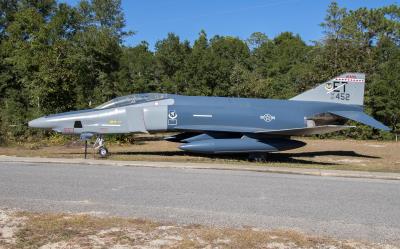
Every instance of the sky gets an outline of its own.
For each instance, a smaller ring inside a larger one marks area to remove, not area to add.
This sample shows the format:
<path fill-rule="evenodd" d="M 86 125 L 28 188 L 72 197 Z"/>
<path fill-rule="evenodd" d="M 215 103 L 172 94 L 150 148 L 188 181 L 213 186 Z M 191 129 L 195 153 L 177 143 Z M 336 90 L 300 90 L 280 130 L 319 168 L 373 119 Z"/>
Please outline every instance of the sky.
<path fill-rule="evenodd" d="M 137 34 L 125 39 L 124 43 L 128 46 L 133 46 L 147 40 L 152 50 L 157 41 L 165 38 L 169 32 L 175 33 L 183 40 L 188 40 L 192 43 L 196 40 L 200 31 L 205 30 L 209 38 L 215 35 L 224 35 L 238 37 L 245 40 L 254 32 L 264 32 L 270 39 L 282 32 L 289 31 L 299 35 L 309 44 L 322 38 L 323 31 L 319 24 L 324 20 L 327 8 L 332 0 L 196 0 L 122 0 L 122 7 L 125 14 L 127 30 L 133 31 Z M 356 9 L 360 7 L 374 8 L 394 4 L 399 4 L 399 0 L 337 0 L 339 6 L 349 9 Z M 58 2 L 66 2 L 74 6 L 80 0 L 62 0 Z"/>

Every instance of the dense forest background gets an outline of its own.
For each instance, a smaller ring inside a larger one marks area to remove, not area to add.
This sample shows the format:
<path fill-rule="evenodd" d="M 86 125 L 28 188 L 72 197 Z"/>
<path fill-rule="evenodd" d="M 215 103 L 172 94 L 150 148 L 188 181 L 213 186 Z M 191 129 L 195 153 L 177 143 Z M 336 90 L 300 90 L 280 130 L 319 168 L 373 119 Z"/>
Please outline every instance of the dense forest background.
<path fill-rule="evenodd" d="M 28 129 L 26 121 L 46 114 L 93 107 L 114 97 L 139 92 L 160 92 L 193 95 L 271 98 L 289 98 L 319 83 L 345 72 L 363 72 L 367 74 L 366 96 L 365 103 L 367 112 L 398 132 L 400 125 L 400 9 L 398 4 L 375 9 L 362 8 L 355 10 L 346 10 L 333 1 L 328 7 L 325 20 L 321 20 L 324 31 L 324 38 L 309 45 L 298 35 L 284 31 L 273 39 L 260 32 L 255 32 L 246 40 L 228 36 L 208 37 L 206 31 L 201 30 L 197 39 L 193 44 L 170 32 L 165 39 L 157 41 L 154 52 L 145 41 L 133 47 L 125 46 L 122 40 L 133 33 L 125 30 L 125 22 L 120 0 L 82 0 L 76 7 L 53 0 L 0 0 L 0 142 L 15 141 L 24 141 L 32 137 L 49 136 L 46 132 Z M 357 129 L 335 134 L 361 138 L 393 138 L 393 133 L 383 133 L 361 125 Z"/>

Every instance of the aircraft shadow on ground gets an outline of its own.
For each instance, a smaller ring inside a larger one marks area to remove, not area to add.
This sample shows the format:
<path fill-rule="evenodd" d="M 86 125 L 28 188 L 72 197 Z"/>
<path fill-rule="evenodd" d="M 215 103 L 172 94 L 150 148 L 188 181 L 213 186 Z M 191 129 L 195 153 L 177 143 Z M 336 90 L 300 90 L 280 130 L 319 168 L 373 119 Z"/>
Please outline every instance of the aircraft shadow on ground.
<path fill-rule="evenodd" d="M 311 158 L 318 156 L 344 156 L 364 158 L 381 158 L 374 156 L 360 154 L 353 151 L 318 151 L 316 152 L 307 152 L 289 153 L 285 152 L 275 153 L 271 153 L 267 154 L 265 161 L 268 162 L 284 163 L 305 164 L 333 165 L 337 165 L 336 163 L 328 162 L 318 162 L 309 160 L 301 159 L 302 157 Z M 142 155 L 165 156 L 169 157 L 178 156 L 191 156 L 207 158 L 214 159 L 219 159 L 236 160 L 249 162 L 248 154 L 214 155 L 207 155 L 197 154 L 181 151 L 148 151 L 146 152 L 114 152 L 113 155 Z"/>
<path fill-rule="evenodd" d="M 368 155 L 360 154 L 354 151 L 353 151 L 334 150 L 336 151 L 325 151 L 307 152 L 289 153 L 285 152 L 273 154 L 275 155 L 279 155 L 292 157 L 307 157 L 326 156 L 339 156 L 356 157 L 363 158 L 378 159 L 382 157 Z"/>
<path fill-rule="evenodd" d="M 323 165 L 337 165 L 339 163 L 308 160 L 303 158 L 313 158 L 319 156 L 328 156 L 351 157 L 361 158 L 378 159 L 382 157 L 367 155 L 358 153 L 354 151 L 336 150 L 332 151 L 326 151 L 304 152 L 289 152 L 269 153 L 266 155 L 265 162 L 274 163 L 280 163 L 303 164 L 316 165 L 314 164 Z M 249 158 L 248 154 L 232 154 L 222 155 L 198 154 L 182 151 L 120 151 L 115 152 L 111 151 L 111 155 L 132 156 L 153 156 L 176 157 L 191 156 L 195 157 L 199 157 L 207 159 L 217 159 L 234 160 L 246 162 L 249 162 Z M 66 153 L 61 152 L 60 154 L 70 154 L 83 155 L 83 151 L 78 153 L 64 152 Z M 94 154 L 90 148 L 88 151 L 89 155 Z"/>
<path fill-rule="evenodd" d="M 117 155 L 142 155 L 165 156 L 171 157 L 176 156 L 188 156 L 199 157 L 207 159 L 216 159 L 235 160 L 237 161 L 250 162 L 248 154 L 237 154 L 219 155 L 201 154 L 197 154 L 188 152 L 180 151 L 169 151 L 165 152 L 157 151 L 152 152 L 116 152 L 112 154 Z M 314 161 L 299 159 L 291 157 L 285 156 L 280 156 L 277 154 L 271 154 L 273 153 L 267 155 L 265 162 L 273 162 L 303 164 L 308 164 L 331 165 L 335 165 L 334 163 L 314 162 Z"/>

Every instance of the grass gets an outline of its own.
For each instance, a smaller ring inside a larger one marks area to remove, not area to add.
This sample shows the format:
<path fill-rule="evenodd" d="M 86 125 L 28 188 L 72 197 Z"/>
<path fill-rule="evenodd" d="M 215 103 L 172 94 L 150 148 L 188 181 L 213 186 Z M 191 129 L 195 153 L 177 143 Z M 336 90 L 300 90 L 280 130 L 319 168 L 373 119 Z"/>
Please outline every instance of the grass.
<path fill-rule="evenodd" d="M 134 144 L 130 145 L 126 144 L 110 144 L 108 147 L 111 153 L 110 160 L 147 161 L 193 162 L 216 163 L 227 163 L 239 166 L 245 164 L 260 167 L 264 166 L 281 167 L 311 168 L 341 170 L 377 171 L 378 172 L 393 172 L 400 173 L 400 143 L 385 141 L 339 140 L 328 139 L 324 140 L 314 139 L 301 139 L 308 144 L 304 147 L 293 150 L 269 154 L 266 162 L 261 163 L 248 161 L 247 155 L 198 155 L 184 152 L 177 149 L 178 144 L 162 141 L 160 137 L 153 136 L 149 137 L 138 137 Z M 73 158 L 83 158 L 83 144 L 78 141 L 70 141 L 64 145 L 51 145 L 32 143 L 15 145 L 4 147 L 0 147 L 0 155 L 31 156 L 50 157 Z M 89 149 L 90 154 L 88 158 L 97 158 L 97 155 L 93 154 L 91 149 Z"/>
<path fill-rule="evenodd" d="M 14 241 L 6 243 L 2 241 L 0 233 L 0 247 L 15 249 L 32 249 L 44 246 L 48 248 L 110 248 L 115 245 L 124 246 L 121 248 L 174 248 L 178 249 L 201 248 L 323 248 L 396 248 L 362 242 L 344 241 L 323 237 L 311 236 L 296 231 L 286 230 L 263 230 L 248 228 L 225 228 L 209 227 L 198 225 L 188 225 L 166 224 L 143 220 L 112 217 L 101 217 L 86 215 L 58 214 L 50 214 L 21 212 L 7 214 L 22 221 L 14 234 Z M 0 222 L 0 228 L 5 225 Z"/>

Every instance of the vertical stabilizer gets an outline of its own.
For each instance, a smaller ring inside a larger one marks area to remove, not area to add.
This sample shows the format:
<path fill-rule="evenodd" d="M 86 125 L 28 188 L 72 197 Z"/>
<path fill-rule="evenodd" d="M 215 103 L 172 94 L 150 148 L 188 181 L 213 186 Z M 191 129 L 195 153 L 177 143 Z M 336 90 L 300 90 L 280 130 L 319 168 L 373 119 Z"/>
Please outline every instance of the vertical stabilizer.
<path fill-rule="evenodd" d="M 365 74 L 361 73 L 345 73 L 313 88 L 290 99 L 290 100 L 305 101 L 314 101 L 336 103 L 354 105 L 363 105 L 364 98 L 365 78 Z"/>

